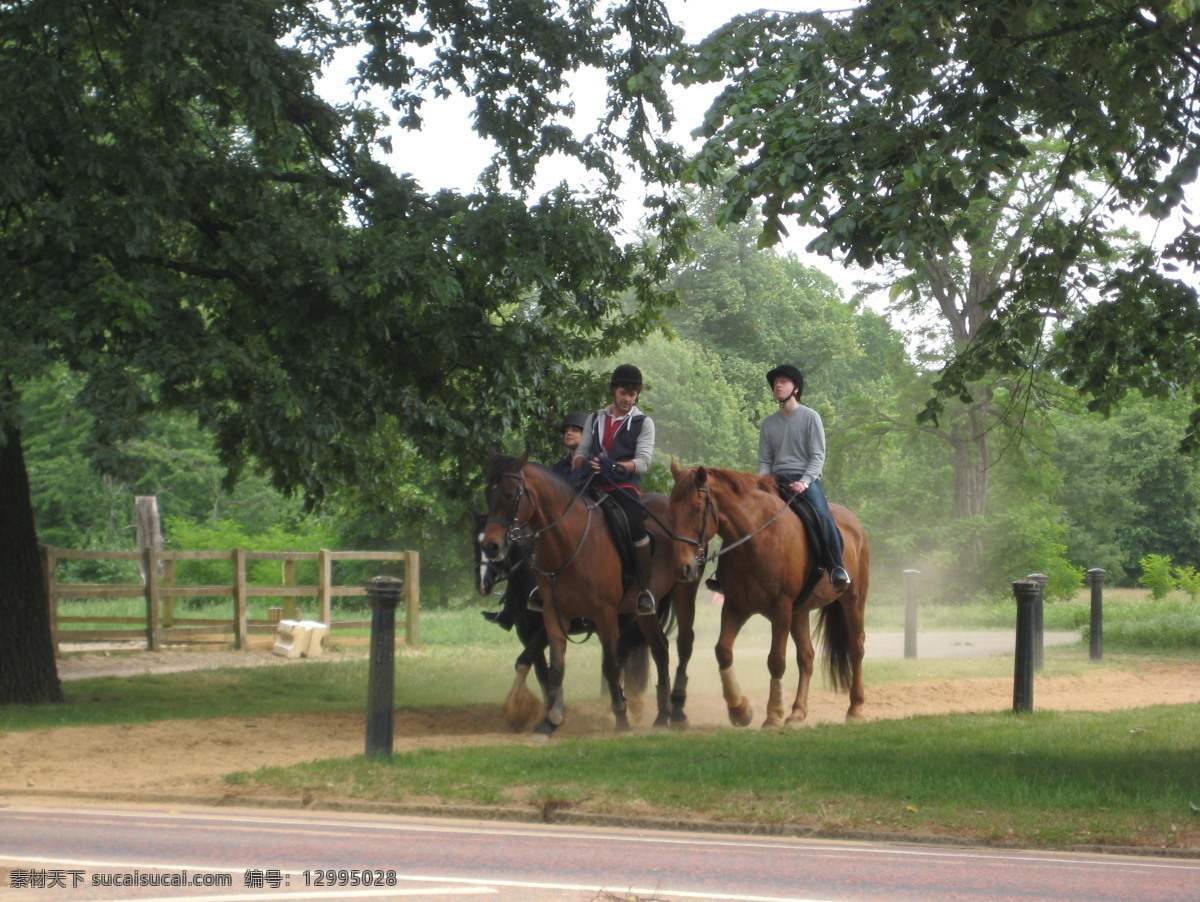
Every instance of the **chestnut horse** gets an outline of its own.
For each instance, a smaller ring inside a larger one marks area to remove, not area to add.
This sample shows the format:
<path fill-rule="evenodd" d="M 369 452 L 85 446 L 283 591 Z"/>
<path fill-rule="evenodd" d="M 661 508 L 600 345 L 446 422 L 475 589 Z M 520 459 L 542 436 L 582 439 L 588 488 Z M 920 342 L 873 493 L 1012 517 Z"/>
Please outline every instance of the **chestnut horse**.
<path fill-rule="evenodd" d="M 752 706 L 742 694 L 733 667 L 733 643 L 749 616 L 760 613 L 771 622 L 772 636 L 768 660 L 770 690 L 764 727 L 803 722 L 808 712 L 808 696 L 815 658 L 809 612 L 819 610 L 817 632 L 822 635 L 829 678 L 835 689 L 848 689 L 851 700 L 846 720 L 860 718 L 864 697 L 861 672 L 865 638 L 864 612 L 869 580 L 868 544 L 861 523 L 846 507 L 829 505 L 844 544 L 844 563 L 853 582 L 838 596 L 825 576 L 803 596 L 816 564 L 802 522 L 780 496 L 771 477 L 705 467 L 681 468 L 672 460 L 675 483 L 669 504 L 677 533 L 675 564 L 680 580 L 697 579 L 709 558 L 706 549 L 714 535 L 722 537 L 719 570 L 724 597 L 720 633 L 715 651 L 731 723 L 745 727 L 753 718 Z M 800 676 L 797 694 L 785 722 L 782 687 L 789 631 L 796 645 Z"/>
<path fill-rule="evenodd" d="M 503 598 L 503 611 L 511 616 L 513 629 L 522 647 L 515 663 L 515 679 L 502 706 L 503 715 L 514 730 L 532 729 L 544 719 L 549 676 L 546 652 L 549 644 L 542 613 L 528 609 L 528 599 L 536 584 L 532 567 L 519 541 L 510 543 L 508 553 L 502 561 L 492 561 L 484 552 L 482 530 L 487 517 L 479 515 L 475 524 L 475 574 L 477 591 L 482 596 L 490 596 L 499 583 L 507 583 Z M 623 684 L 630 710 L 636 715 L 641 711 L 649 673 L 649 655 L 644 634 L 631 622 L 622 617 L 621 650 L 628 653 L 623 674 Z M 568 634 L 581 636 L 575 643 L 586 641 L 595 631 L 586 620 L 573 620 L 568 627 Z M 526 686 L 531 668 L 541 689 L 542 699 L 535 697 Z"/>
<path fill-rule="evenodd" d="M 494 561 L 504 560 L 512 543 L 529 534 L 527 551 L 543 604 L 543 618 L 550 647 L 550 666 L 545 720 L 534 732 L 547 740 L 564 720 L 563 681 L 568 624 L 580 618 L 592 623 L 602 646 L 602 669 L 619 733 L 631 730 L 621 679 L 623 649 L 620 642 L 620 618 L 633 618 L 645 637 L 657 671 L 658 714 L 653 726 L 665 729 L 671 721 L 668 644 L 660 619 L 671 603 L 692 607 L 697 586 L 695 581 L 678 581 L 674 575 L 672 536 L 660 523 L 670 518 L 665 495 L 645 495 L 642 500 L 653 515 L 646 523 L 655 543 L 651 591 L 659 602 L 659 616 L 636 616 L 636 585 L 626 585 L 619 550 L 595 501 L 579 493 L 552 472 L 522 457 L 493 457 L 488 477 L 488 518 L 480 541 L 485 552 Z"/>

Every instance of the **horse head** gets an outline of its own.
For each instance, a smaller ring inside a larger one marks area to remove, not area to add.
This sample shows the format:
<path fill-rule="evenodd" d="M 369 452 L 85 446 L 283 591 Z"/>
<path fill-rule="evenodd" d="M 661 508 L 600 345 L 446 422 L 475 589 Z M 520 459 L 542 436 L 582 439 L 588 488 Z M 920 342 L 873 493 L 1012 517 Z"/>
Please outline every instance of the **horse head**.
<path fill-rule="evenodd" d="M 480 546 L 484 555 L 492 562 L 504 561 L 511 543 L 515 541 L 532 514 L 532 500 L 529 494 L 524 470 L 528 456 L 509 457 L 493 454 L 491 458 L 486 492 L 487 514 L 481 531 L 477 533 Z"/>
<path fill-rule="evenodd" d="M 717 509 L 708 485 L 708 472 L 704 466 L 681 468 L 673 458 L 671 462 L 671 470 L 675 483 L 669 501 L 671 516 L 675 531 L 674 561 L 680 580 L 687 582 L 698 580 L 707 561 L 707 547 L 717 530 Z"/>

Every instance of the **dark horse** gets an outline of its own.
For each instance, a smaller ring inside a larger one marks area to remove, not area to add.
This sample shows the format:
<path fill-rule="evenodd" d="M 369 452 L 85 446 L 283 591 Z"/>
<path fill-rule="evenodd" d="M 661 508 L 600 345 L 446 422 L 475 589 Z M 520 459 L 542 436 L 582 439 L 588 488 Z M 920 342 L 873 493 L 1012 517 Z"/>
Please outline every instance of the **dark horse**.
<path fill-rule="evenodd" d="M 550 650 L 546 719 L 534 732 L 548 739 L 564 719 L 563 679 L 568 625 L 578 618 L 592 623 L 602 648 L 602 670 L 609 692 L 618 732 L 630 730 L 626 700 L 621 683 L 622 649 L 620 641 L 620 618 L 631 618 L 644 635 L 656 667 L 658 712 L 654 726 L 665 729 L 671 721 L 668 646 L 659 616 L 636 616 L 636 587 L 624 577 L 620 552 L 597 504 L 545 468 L 527 461 L 527 457 L 493 457 L 488 476 L 488 513 L 481 544 L 491 560 L 504 560 L 511 544 L 527 532 L 531 564 L 544 606 L 543 618 Z M 642 498 L 653 515 L 647 523 L 656 546 L 651 591 L 664 604 L 678 603 L 681 598 L 694 605 L 696 581 L 678 581 L 673 574 L 671 535 L 657 521 L 670 521 L 666 497 L 649 495 Z"/>
<path fill-rule="evenodd" d="M 747 726 L 753 717 L 751 705 L 741 692 L 733 667 L 733 643 L 743 625 L 752 614 L 763 614 L 773 626 L 768 662 L 770 690 L 764 727 L 784 724 L 782 678 L 785 671 L 788 633 L 795 640 L 800 674 L 798 690 L 787 723 L 801 723 L 808 714 L 808 695 L 815 655 L 808 613 L 819 610 L 817 632 L 823 634 L 827 668 L 832 687 L 850 691 L 848 720 L 859 718 L 864 701 L 862 670 L 865 638 L 864 615 L 869 579 L 869 551 L 862 525 L 850 510 L 835 504 L 829 505 L 844 543 L 844 562 L 853 583 L 837 596 L 827 578 L 813 581 L 815 562 L 804 527 L 780 496 L 771 477 L 705 467 L 681 468 L 672 460 L 675 485 L 669 500 L 674 524 L 683 541 L 676 543 L 675 566 L 680 579 L 697 579 L 707 558 L 706 547 L 715 534 L 722 538 L 720 573 L 724 597 L 720 634 L 715 651 L 730 719 L 736 726 Z"/>
<path fill-rule="evenodd" d="M 515 662 L 515 679 L 502 707 L 506 719 L 514 730 L 531 729 L 544 718 L 549 676 L 546 653 L 549 643 L 542 613 L 528 609 L 527 602 L 536 585 L 531 564 L 519 541 L 511 543 L 503 561 L 492 561 L 483 551 L 483 527 L 487 517 L 480 515 L 476 518 L 475 541 L 475 567 L 477 592 L 483 596 L 490 596 L 498 584 L 506 582 L 501 611 L 508 616 L 522 648 Z M 624 672 L 624 683 L 630 708 L 636 715 L 640 711 L 648 681 L 649 655 L 644 635 L 629 618 L 621 618 L 621 648 L 628 652 Z M 573 620 L 568 628 L 569 635 L 582 635 L 583 642 L 594 633 L 594 627 L 586 620 Z M 531 668 L 541 688 L 543 700 L 539 700 L 527 689 L 527 679 Z M 669 605 L 661 605 L 660 610 L 669 611 Z"/>

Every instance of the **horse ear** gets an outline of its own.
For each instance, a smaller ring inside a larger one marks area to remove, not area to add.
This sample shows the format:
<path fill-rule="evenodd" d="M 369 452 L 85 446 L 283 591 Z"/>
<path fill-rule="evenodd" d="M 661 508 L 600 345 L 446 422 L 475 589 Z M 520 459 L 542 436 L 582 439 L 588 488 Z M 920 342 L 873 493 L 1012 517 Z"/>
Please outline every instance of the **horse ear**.
<path fill-rule="evenodd" d="M 677 478 L 681 470 L 675 457 L 673 455 L 670 461 L 670 471 L 673 477 Z"/>
<path fill-rule="evenodd" d="M 513 460 L 513 471 L 523 468 L 528 461 L 530 452 L 526 450 L 518 457 Z"/>

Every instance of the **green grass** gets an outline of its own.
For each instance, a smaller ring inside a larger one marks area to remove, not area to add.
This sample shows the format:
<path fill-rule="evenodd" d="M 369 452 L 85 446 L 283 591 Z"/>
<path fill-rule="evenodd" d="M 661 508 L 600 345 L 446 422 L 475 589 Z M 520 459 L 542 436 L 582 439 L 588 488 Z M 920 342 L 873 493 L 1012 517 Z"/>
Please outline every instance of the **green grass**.
<path fill-rule="evenodd" d="M 1200 803 L 1200 751 L 1195 742 L 1200 706 L 1189 705 L 1116 712 L 967 715 L 819 726 L 787 732 L 723 729 L 625 738 L 561 739 L 541 748 L 508 745 L 403 754 L 386 763 L 359 757 L 235 774 L 228 779 L 242 791 L 421 803 L 432 802 L 632 816 L 708 819 L 788 831 L 940 833 L 975 841 L 1004 841 L 1044 847 L 1096 844 L 1200 848 L 1200 818 L 1188 813 L 1188 801 Z M 302 666 L 206 670 L 164 675 L 65 682 L 66 704 L 0 708 L 0 731 L 293 712 L 360 712 L 366 709 L 366 660 L 315 660 Z M 429 613 L 421 618 L 422 648 L 397 651 L 396 698 L 400 710 L 497 705 L 508 685 L 517 648 L 514 637 L 488 624 L 473 610 Z M 1044 674 L 1087 674 L 1099 666 L 1136 672 L 1142 662 L 1196 661 L 1200 650 L 1113 651 L 1108 635 L 1118 621 L 1164 622 L 1140 594 L 1107 606 L 1105 663 L 1089 664 L 1086 643 L 1047 648 Z M 1011 654 L 993 657 L 932 660 L 867 660 L 866 685 L 1013 676 Z M 597 697 L 599 651 L 594 641 L 568 649 L 568 698 Z M 701 606 L 693 674 L 710 671 L 719 609 Z M 744 629 L 741 643 L 764 645 L 768 625 L 758 617 Z"/>
<path fill-rule="evenodd" d="M 1194 741 L 1199 706 L 1150 708 L 1109 714 L 974 715 L 821 726 L 795 731 L 722 731 L 676 735 L 558 741 L 545 747 L 505 746 L 407 753 L 385 762 L 357 757 L 233 775 L 232 783 L 271 795 L 342 796 L 377 801 L 511 807 L 549 811 L 571 810 L 617 816 L 649 816 L 771 826 L 784 832 L 881 830 L 913 834 L 946 834 L 979 841 L 1007 841 L 1040 846 L 1088 844 L 1169 846 L 1200 843 L 1200 833 L 1186 803 L 1200 794 L 1200 753 Z"/>

